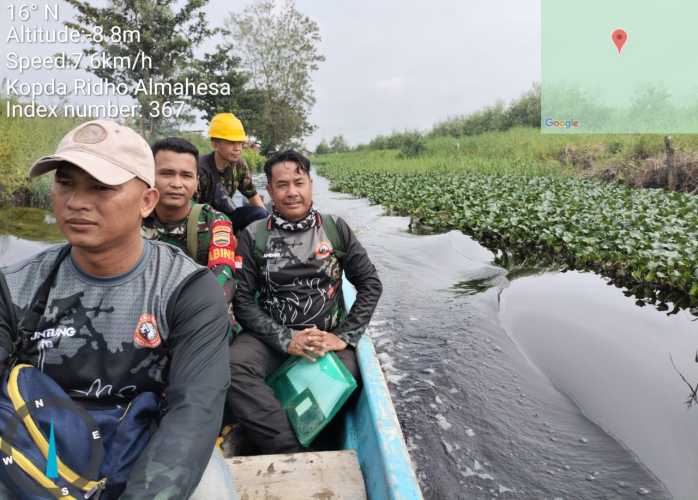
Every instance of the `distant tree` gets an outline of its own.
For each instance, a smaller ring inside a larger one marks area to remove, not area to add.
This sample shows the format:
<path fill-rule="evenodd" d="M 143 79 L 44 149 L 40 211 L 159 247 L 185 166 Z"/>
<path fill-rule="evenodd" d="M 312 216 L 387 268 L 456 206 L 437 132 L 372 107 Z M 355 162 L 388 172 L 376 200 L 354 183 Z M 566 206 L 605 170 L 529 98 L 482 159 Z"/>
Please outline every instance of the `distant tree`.
<path fill-rule="evenodd" d="M 503 131 L 517 126 L 532 127 L 540 127 L 541 103 L 541 97 L 540 86 L 534 82 L 532 89 L 513 102 L 509 106 L 505 106 L 503 102 L 498 102 L 493 106 L 489 106 L 480 110 L 467 115 L 452 117 L 435 125 L 429 135 L 434 136 L 450 136 L 454 137 L 469 136 L 496 131 Z"/>
<path fill-rule="evenodd" d="M 206 20 L 204 9 L 209 0 L 107 0 L 105 7 L 95 7 L 92 0 L 65 0 L 78 11 L 74 21 L 64 24 L 85 34 L 99 32 L 109 36 L 93 37 L 90 47 L 83 51 L 89 57 L 100 52 L 111 61 L 115 57 L 130 57 L 131 64 L 87 68 L 97 76 L 115 84 L 124 83 L 132 90 L 130 95 L 136 99 L 142 107 L 139 124 L 142 134 L 151 137 L 165 120 L 164 116 L 152 116 L 151 101 L 161 104 L 171 96 L 136 95 L 136 85 L 141 79 L 147 83 L 150 79 L 158 83 L 175 81 L 182 70 L 193 57 L 193 49 L 216 32 Z M 114 36 L 127 30 L 131 33 L 137 32 L 139 36 Z M 139 56 L 141 63 L 134 63 Z"/>
<path fill-rule="evenodd" d="M 421 135 L 416 133 L 404 136 L 403 142 L 400 148 L 400 153 L 397 155 L 401 158 L 415 158 L 425 153 L 427 149 L 425 140 Z"/>
<path fill-rule="evenodd" d="M 647 84 L 636 90 L 628 114 L 628 120 L 633 124 L 633 128 L 642 131 L 651 132 L 663 128 L 669 129 L 677 114 L 671 102 L 671 93 L 661 84 Z"/>
<path fill-rule="evenodd" d="M 504 123 L 505 128 L 511 128 L 517 126 L 531 127 L 540 128 L 541 118 L 541 92 L 539 84 L 534 83 L 533 88 L 518 99 L 513 102 L 505 112 Z"/>
<path fill-rule="evenodd" d="M 323 139 L 318 145 L 315 150 L 315 154 L 320 155 L 327 154 L 331 152 L 330 146 L 328 145 L 327 141 Z"/>
<path fill-rule="evenodd" d="M 216 114 L 222 112 L 233 112 L 243 123 L 248 133 L 257 136 L 258 132 L 262 127 L 261 122 L 264 100 L 261 92 L 253 88 L 247 88 L 251 76 L 240 68 L 240 58 L 235 56 L 232 45 L 227 43 L 217 45 L 214 52 L 205 54 L 201 59 L 194 60 L 189 69 L 183 76 L 195 81 L 210 83 L 216 82 L 220 83 L 227 82 L 231 88 L 230 95 L 208 93 L 191 97 L 191 106 L 201 111 L 204 119 L 209 120 Z"/>
<path fill-rule="evenodd" d="M 310 111 L 315 102 L 311 75 L 325 59 L 319 52 L 320 33 L 317 23 L 299 12 L 292 0 L 258 0 L 238 14 L 233 14 L 226 20 L 226 26 L 230 33 L 229 38 L 242 61 L 242 65 L 251 75 L 251 86 L 262 93 L 264 111 L 256 135 L 261 139 L 264 150 L 276 149 L 308 135 L 315 129 L 310 122 Z"/>
<path fill-rule="evenodd" d="M 332 138 L 330 142 L 329 146 L 332 152 L 344 152 L 349 151 L 349 147 L 346 141 L 342 135 L 339 135 Z"/>

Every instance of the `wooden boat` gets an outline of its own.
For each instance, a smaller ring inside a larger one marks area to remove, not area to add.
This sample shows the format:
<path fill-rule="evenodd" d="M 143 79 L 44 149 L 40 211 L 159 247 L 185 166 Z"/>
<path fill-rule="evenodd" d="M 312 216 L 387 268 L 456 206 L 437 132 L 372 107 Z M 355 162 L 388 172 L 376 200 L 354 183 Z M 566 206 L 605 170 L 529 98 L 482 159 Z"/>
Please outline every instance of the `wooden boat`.
<path fill-rule="evenodd" d="M 364 335 L 356 349 L 362 378 L 362 387 L 358 399 L 345 415 L 338 450 L 330 451 L 246 457 L 236 457 L 229 459 L 240 498 L 245 500 L 268 499 L 358 500 L 365 498 L 372 500 L 420 500 L 422 496 L 385 379 L 369 335 Z M 353 304 L 356 292 L 345 278 L 343 291 L 347 305 Z"/>

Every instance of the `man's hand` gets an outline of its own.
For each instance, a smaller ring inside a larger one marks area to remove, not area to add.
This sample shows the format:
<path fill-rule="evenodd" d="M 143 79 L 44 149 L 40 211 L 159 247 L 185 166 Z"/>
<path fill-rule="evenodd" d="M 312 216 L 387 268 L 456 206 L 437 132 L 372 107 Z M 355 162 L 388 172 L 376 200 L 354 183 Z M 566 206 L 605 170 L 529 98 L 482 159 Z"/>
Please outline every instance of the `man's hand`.
<path fill-rule="evenodd" d="M 248 199 L 249 202 L 251 206 L 262 208 L 265 208 L 263 199 L 262 198 L 259 194 L 255 194 L 255 195 L 249 198 Z"/>
<path fill-rule="evenodd" d="M 321 330 L 315 327 L 311 327 L 297 332 L 288 347 L 288 353 L 297 356 L 302 356 L 309 360 L 314 362 L 317 358 L 324 356 L 327 352 L 334 351 L 341 351 L 347 347 L 347 343 L 342 340 L 334 334 Z"/>
<path fill-rule="evenodd" d="M 331 351 L 339 351 L 344 350 L 348 344 L 332 333 L 321 330 L 315 327 L 309 329 L 309 338 L 308 343 L 310 348 L 321 356 Z"/>
<path fill-rule="evenodd" d="M 312 328 L 297 331 L 290 343 L 287 350 L 290 355 L 304 357 L 313 363 L 318 358 L 322 356 L 322 354 L 316 353 L 314 349 L 310 345 L 310 339 L 314 337 Z"/>

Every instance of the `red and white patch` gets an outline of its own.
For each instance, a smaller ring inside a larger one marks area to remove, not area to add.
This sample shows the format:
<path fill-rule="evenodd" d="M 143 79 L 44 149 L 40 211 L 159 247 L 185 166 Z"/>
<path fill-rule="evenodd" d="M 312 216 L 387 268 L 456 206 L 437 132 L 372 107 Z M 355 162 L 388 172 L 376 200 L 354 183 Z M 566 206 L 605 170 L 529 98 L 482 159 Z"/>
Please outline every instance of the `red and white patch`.
<path fill-rule="evenodd" d="M 232 231 L 232 222 L 219 220 L 214 222 L 211 231 L 212 234 L 211 239 L 213 246 L 220 248 L 229 248 L 232 246 L 232 242 L 234 238 Z"/>
<path fill-rule="evenodd" d="M 133 336 L 133 340 L 136 345 L 143 348 L 155 348 L 161 344 L 161 339 L 154 314 L 142 314 L 139 319 Z"/>
<path fill-rule="evenodd" d="M 235 265 L 235 250 L 238 242 L 232 232 L 232 224 L 228 221 L 215 221 L 212 227 L 208 256 L 208 266 L 210 270 L 219 265 L 226 265 L 233 269 Z"/>
<path fill-rule="evenodd" d="M 333 252 L 333 248 L 331 242 L 324 240 L 318 244 L 315 250 L 315 256 L 319 259 L 324 259 L 330 256 Z"/>
<path fill-rule="evenodd" d="M 243 257 L 239 255 L 236 255 L 235 258 L 235 269 L 242 269 L 243 267 Z"/>

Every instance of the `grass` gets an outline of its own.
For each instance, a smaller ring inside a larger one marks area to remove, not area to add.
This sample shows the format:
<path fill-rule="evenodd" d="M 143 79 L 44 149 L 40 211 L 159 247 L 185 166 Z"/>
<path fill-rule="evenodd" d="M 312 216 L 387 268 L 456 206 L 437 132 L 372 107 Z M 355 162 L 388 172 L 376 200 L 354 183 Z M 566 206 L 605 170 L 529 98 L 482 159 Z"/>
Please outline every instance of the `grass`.
<path fill-rule="evenodd" d="M 319 164 L 338 167 L 349 166 L 353 168 L 364 166 L 371 168 L 379 164 L 382 171 L 417 172 L 475 172 L 487 174 L 507 174 L 533 176 L 548 175 L 588 175 L 612 165 L 624 165 L 664 154 L 664 137 L 657 135 L 576 135 L 543 134 L 537 129 L 529 128 L 516 128 L 503 132 L 490 132 L 475 136 L 454 137 L 434 137 L 425 139 L 426 151 L 416 158 L 401 158 L 398 149 L 378 150 L 365 148 L 358 151 L 315 156 L 314 161 Z M 698 135 L 680 135 L 673 138 L 674 146 L 677 150 L 698 153 Z"/>
<path fill-rule="evenodd" d="M 0 97 L 0 163 L 3 167 L 0 171 L 0 206 L 13 203 L 30 204 L 36 206 L 47 206 L 47 196 L 48 190 L 46 181 L 31 183 L 27 178 L 28 169 L 34 161 L 43 156 L 53 153 L 56 147 L 64 135 L 79 123 L 79 120 L 60 118 L 17 118 L 6 116 L 6 105 L 8 99 Z"/>
<path fill-rule="evenodd" d="M 615 163 L 639 161 L 662 153 L 664 146 L 663 138 L 652 136 L 545 136 L 534 130 L 514 129 L 510 131 L 463 138 L 434 138 L 426 141 L 427 152 L 419 158 L 401 159 L 395 150 L 364 150 L 359 152 L 325 155 L 314 158 L 320 173 L 332 181 L 333 189 L 349 192 L 384 205 L 390 212 L 412 216 L 414 226 L 433 231 L 461 230 L 495 252 L 502 263 L 539 261 L 574 268 L 598 271 L 627 288 L 641 300 L 656 304 L 659 309 L 667 309 L 669 301 L 679 307 L 698 307 L 698 198 L 687 194 L 655 189 L 638 189 L 588 178 L 588 170 Z M 673 143 L 676 148 L 685 151 L 698 151 L 698 137 L 678 136 Z M 586 169 L 566 158 L 588 150 L 594 153 L 594 162 Z"/>

